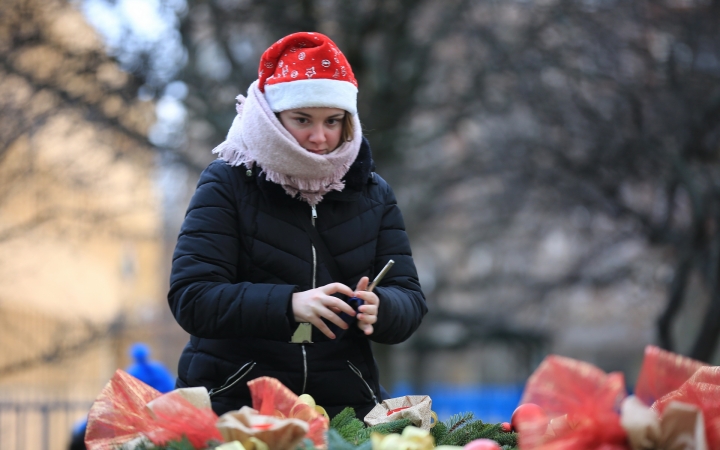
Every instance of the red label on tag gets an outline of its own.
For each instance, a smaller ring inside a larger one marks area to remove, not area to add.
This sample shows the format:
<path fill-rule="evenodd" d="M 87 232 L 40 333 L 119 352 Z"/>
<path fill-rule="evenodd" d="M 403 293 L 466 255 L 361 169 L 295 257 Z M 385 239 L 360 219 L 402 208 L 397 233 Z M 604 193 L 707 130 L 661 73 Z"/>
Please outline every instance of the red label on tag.
<path fill-rule="evenodd" d="M 391 410 L 387 412 L 387 416 L 388 416 L 396 412 L 402 411 L 402 410 L 410 408 L 410 406 L 404 406 L 406 407 L 402 407 Z"/>

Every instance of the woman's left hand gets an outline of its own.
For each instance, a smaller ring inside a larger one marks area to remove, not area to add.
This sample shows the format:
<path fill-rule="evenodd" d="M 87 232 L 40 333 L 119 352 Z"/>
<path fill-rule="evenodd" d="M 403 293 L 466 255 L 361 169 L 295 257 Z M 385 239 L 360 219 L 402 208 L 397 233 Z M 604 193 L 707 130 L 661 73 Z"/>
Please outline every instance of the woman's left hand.
<path fill-rule="evenodd" d="M 354 296 L 363 300 L 364 304 L 358 308 L 357 321 L 358 327 L 363 331 L 365 335 L 371 335 L 373 332 L 373 324 L 377 322 L 377 316 L 379 308 L 379 299 L 375 293 L 366 291 L 369 284 L 369 277 L 362 277 L 358 283 L 355 291 Z"/>

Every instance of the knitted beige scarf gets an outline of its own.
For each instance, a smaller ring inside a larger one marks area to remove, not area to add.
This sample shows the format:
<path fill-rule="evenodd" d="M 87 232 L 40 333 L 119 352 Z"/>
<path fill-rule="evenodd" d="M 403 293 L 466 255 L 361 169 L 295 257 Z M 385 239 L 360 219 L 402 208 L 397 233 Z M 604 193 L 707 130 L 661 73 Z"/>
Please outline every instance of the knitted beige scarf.
<path fill-rule="evenodd" d="M 268 180 L 280 185 L 292 197 L 299 195 L 301 199 L 314 206 L 320 202 L 325 194 L 333 190 L 341 191 L 344 187 L 343 178 L 358 154 L 362 138 L 360 123 L 357 115 L 353 116 L 355 127 L 355 134 L 352 140 L 344 143 L 331 153 L 324 155 L 313 154 L 299 145 L 297 141 L 283 126 L 268 105 L 262 92 L 258 90 L 257 81 L 250 85 L 247 98 L 241 95 L 237 97 L 237 115 L 228 133 L 226 140 L 214 149 L 213 153 L 232 166 L 244 165 L 249 168 L 257 164 Z"/>

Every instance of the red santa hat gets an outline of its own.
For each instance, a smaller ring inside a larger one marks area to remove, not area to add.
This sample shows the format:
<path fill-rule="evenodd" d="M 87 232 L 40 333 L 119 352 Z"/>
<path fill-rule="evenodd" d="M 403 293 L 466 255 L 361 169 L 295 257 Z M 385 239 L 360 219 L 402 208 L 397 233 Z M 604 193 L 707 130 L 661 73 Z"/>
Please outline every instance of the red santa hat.
<path fill-rule="evenodd" d="M 275 113 L 291 109 L 309 107 L 330 107 L 343 109 L 353 114 L 357 114 L 357 82 L 350 66 L 345 57 L 332 40 L 323 34 L 310 32 L 298 32 L 282 38 L 265 51 L 260 60 L 259 73 L 259 89 L 263 92 L 270 107 Z"/>

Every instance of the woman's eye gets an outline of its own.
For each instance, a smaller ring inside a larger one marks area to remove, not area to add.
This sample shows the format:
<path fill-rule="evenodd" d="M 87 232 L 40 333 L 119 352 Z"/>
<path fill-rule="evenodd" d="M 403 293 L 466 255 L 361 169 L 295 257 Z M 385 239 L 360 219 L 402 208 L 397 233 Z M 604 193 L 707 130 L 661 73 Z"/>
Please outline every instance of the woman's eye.
<path fill-rule="evenodd" d="M 308 121 L 308 119 L 304 118 L 300 117 L 302 118 L 298 118 L 295 120 L 297 120 L 299 124 L 306 124 Z"/>
<path fill-rule="evenodd" d="M 328 119 L 327 123 L 329 124 L 327 125 L 333 126 L 339 123 L 339 120 L 337 119 Z"/>

